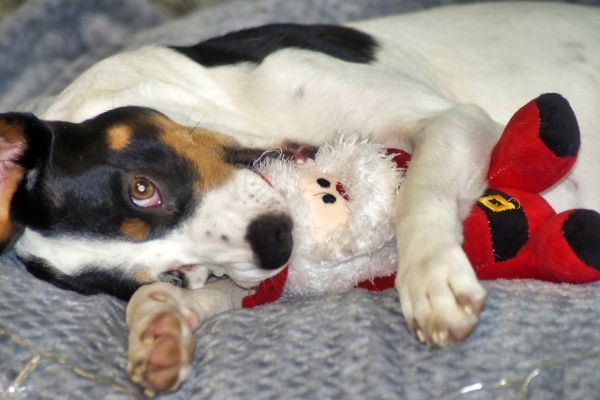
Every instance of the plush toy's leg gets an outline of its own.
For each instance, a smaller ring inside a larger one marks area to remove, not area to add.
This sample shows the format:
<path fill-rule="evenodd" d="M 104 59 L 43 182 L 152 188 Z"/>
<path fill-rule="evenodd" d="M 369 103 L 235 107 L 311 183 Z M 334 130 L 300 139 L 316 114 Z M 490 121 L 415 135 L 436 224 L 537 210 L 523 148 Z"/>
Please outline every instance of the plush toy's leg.
<path fill-rule="evenodd" d="M 520 251 L 517 256 L 509 260 L 475 266 L 475 271 L 478 278 L 483 280 L 502 279 L 534 279 L 560 283 L 585 283 L 600 280 L 600 214 L 592 210 L 578 209 L 563 212 L 553 217 L 538 231 L 534 235 Z"/>
<path fill-rule="evenodd" d="M 509 187 L 538 193 L 550 187 L 569 171 L 574 164 L 580 143 L 579 129 L 576 118 L 567 100 L 557 94 L 552 93 L 542 95 L 524 106 L 511 118 L 492 154 L 488 179 L 489 187 Z"/>

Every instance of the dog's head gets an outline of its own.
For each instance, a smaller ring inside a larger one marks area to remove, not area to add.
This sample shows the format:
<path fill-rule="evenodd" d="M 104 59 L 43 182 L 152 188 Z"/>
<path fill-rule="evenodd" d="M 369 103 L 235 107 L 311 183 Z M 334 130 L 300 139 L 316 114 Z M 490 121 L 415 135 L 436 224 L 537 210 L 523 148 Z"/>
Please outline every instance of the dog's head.
<path fill-rule="evenodd" d="M 262 177 L 240 165 L 254 159 L 263 151 L 243 148 L 230 137 L 201 129 L 191 129 L 176 124 L 158 112 L 141 107 L 125 107 L 110 111 L 81 123 L 43 121 L 30 114 L 14 113 L 0 115 L 0 250 L 4 251 L 12 247 L 34 275 L 54 282 L 60 286 L 85 293 L 107 292 L 126 299 L 141 284 L 162 280 L 193 287 L 203 282 L 208 273 L 225 274 L 241 286 L 250 287 L 276 273 L 289 259 L 292 249 L 292 223 L 282 198 Z"/>

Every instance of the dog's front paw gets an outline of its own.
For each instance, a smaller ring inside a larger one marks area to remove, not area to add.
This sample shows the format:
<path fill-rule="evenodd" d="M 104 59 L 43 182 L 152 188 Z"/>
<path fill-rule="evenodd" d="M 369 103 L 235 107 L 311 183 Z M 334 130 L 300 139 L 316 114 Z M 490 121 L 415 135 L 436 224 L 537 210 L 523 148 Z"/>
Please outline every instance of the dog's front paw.
<path fill-rule="evenodd" d="M 158 309 L 152 315 L 137 321 L 135 328 L 131 330 L 129 337 L 128 362 L 128 373 L 132 381 L 143 387 L 147 395 L 152 395 L 158 392 L 168 392 L 177 389 L 190 373 L 195 347 L 195 343 L 193 335 L 193 327 L 196 323 L 190 323 L 190 319 L 183 315 L 174 308 Z M 153 300 L 157 303 L 169 303 L 167 293 L 153 293 Z"/>
<path fill-rule="evenodd" d="M 434 347 L 444 347 L 462 342 L 469 336 L 477 324 L 479 315 L 485 304 L 486 292 L 478 281 L 468 260 L 460 247 L 449 246 L 444 249 L 438 249 L 424 257 L 415 260 L 400 270 L 396 282 L 396 286 L 399 292 L 402 309 L 410 329 L 421 342 L 425 342 Z"/>

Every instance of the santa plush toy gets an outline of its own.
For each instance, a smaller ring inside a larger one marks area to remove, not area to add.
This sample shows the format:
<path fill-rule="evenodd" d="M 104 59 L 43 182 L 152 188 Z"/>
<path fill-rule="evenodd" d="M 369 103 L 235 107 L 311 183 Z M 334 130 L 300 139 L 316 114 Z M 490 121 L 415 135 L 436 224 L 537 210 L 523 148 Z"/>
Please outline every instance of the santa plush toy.
<path fill-rule="evenodd" d="M 559 94 L 544 94 L 524 106 L 511 118 L 493 151 L 487 178 L 489 187 L 481 196 L 464 222 L 463 247 L 479 279 L 535 279 L 554 282 L 583 283 L 600 280 L 600 214 L 592 210 L 576 209 L 557 214 L 539 193 L 549 188 L 565 176 L 575 163 L 580 144 L 579 131 L 575 116 L 568 102 Z M 267 160 L 256 168 L 290 203 L 293 215 L 295 248 L 288 266 L 281 273 L 259 285 L 254 293 L 243 300 L 245 308 L 277 300 L 284 293 L 299 294 L 340 291 L 356 287 L 379 290 L 393 287 L 396 267 L 396 243 L 393 215 L 394 198 L 410 161 L 410 155 L 400 150 L 386 149 L 379 145 L 359 140 L 357 136 L 341 137 L 322 147 L 314 159 L 298 164 L 281 159 Z"/>

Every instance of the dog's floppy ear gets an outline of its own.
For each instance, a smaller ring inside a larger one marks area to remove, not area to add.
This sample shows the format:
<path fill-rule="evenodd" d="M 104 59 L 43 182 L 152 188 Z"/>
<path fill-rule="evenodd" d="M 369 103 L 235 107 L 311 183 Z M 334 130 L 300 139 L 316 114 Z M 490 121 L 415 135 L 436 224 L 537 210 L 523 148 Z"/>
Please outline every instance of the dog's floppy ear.
<path fill-rule="evenodd" d="M 11 206 L 13 197 L 17 191 L 22 180 L 27 176 L 28 172 L 32 171 L 48 153 L 52 139 L 52 131 L 48 125 L 31 114 L 27 113 L 7 113 L 0 115 L 0 254 L 9 249 L 22 231 L 21 223 L 12 219 Z"/>

